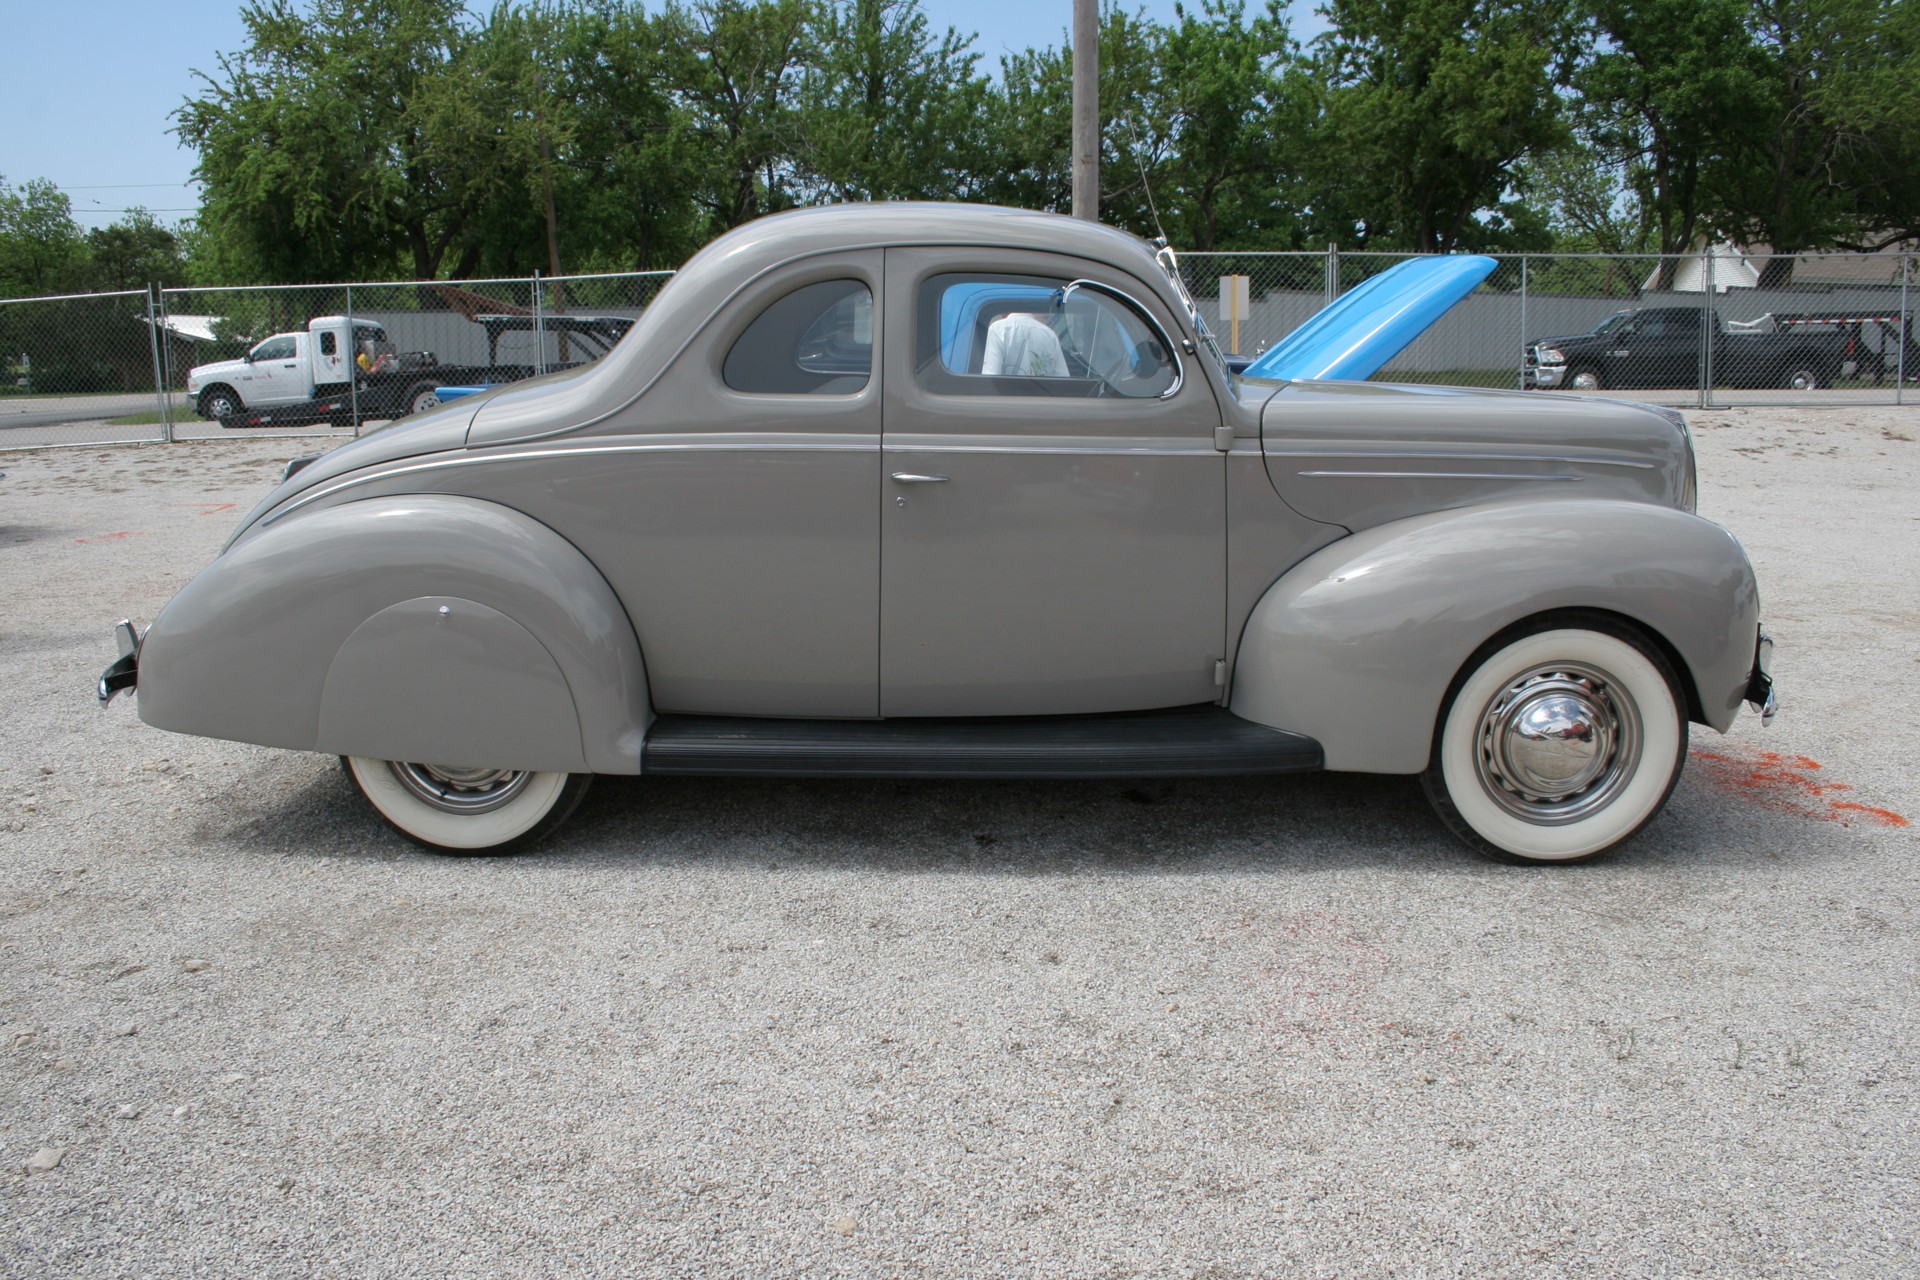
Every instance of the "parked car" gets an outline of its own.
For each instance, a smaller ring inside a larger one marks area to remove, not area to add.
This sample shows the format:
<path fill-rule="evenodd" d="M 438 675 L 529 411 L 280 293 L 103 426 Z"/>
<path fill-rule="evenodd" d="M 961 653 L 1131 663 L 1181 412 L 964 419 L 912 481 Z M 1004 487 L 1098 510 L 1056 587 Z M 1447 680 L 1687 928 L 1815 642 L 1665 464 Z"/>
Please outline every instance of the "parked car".
<path fill-rule="evenodd" d="M 1744 700 L 1773 707 L 1754 574 L 1733 536 L 1695 513 L 1694 456 L 1684 421 L 1672 411 L 1601 400 L 1543 404 L 1522 393 L 1311 380 L 1312 367 L 1337 368 L 1384 327 L 1356 303 L 1344 342 L 1311 325 L 1329 364 L 1280 360 L 1286 379 L 1232 376 L 1165 253 L 1117 230 L 1059 216 L 981 207 L 890 204 L 783 213 L 734 230 L 697 254 L 599 363 L 463 399 L 296 465 L 143 635 L 127 624 L 100 696 L 136 686 L 140 718 L 168 730 L 341 756 L 365 798 L 402 833 L 439 850 L 502 850 L 540 839 L 567 817 L 595 774 L 1077 778 L 1363 771 L 1420 776 L 1444 823 L 1482 853 L 1555 862 L 1593 856 L 1627 840 L 1662 808 L 1686 760 L 1689 719 L 1724 731 Z"/>
<path fill-rule="evenodd" d="M 1733 388 L 1778 388 L 1804 391 L 1832 385 L 1842 374 L 1850 350 L 1846 338 L 1838 333 L 1767 325 L 1761 329 L 1729 327 L 1712 311 L 1711 342 L 1703 342 L 1701 307 L 1661 307 L 1623 310 L 1607 318 L 1590 333 L 1542 338 L 1529 343 L 1524 355 L 1524 385 L 1543 389 L 1566 388 L 1584 392 L 1634 388 L 1680 388 L 1698 386 L 1703 363 L 1711 353 L 1712 385 Z"/>

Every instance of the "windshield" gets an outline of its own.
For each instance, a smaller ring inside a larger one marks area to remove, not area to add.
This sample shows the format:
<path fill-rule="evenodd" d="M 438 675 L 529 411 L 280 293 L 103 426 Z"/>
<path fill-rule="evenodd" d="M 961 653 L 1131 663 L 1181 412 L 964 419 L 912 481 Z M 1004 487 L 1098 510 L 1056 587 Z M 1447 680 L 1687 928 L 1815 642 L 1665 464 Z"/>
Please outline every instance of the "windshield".
<path fill-rule="evenodd" d="M 1628 311 L 1622 311 L 1616 313 L 1601 323 L 1592 331 L 1594 336 L 1600 336 L 1608 334 L 1622 326 L 1634 312 Z"/>
<path fill-rule="evenodd" d="M 1235 377 L 1224 353 L 1208 329 L 1196 303 L 1187 289 L 1180 273 L 1175 252 L 1170 246 L 1164 246 L 1156 255 L 1156 259 L 1164 269 L 1183 303 L 1199 337 L 1201 345 L 1230 387 L 1235 386 Z"/>

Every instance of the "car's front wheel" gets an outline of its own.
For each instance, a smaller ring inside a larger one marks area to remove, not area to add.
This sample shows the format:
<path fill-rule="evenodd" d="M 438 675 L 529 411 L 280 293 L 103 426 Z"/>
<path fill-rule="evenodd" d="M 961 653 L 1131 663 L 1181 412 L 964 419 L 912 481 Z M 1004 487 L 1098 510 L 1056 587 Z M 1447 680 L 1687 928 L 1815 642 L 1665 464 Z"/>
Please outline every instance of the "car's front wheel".
<path fill-rule="evenodd" d="M 1442 711 L 1433 757 L 1421 781 L 1445 825 L 1471 847 L 1498 860 L 1565 863 L 1603 854 L 1634 835 L 1663 808 L 1684 767 L 1688 736 L 1685 706 L 1672 667 L 1660 651 L 1631 631 L 1594 619 L 1594 625 L 1556 626 L 1498 640 L 1468 661 Z"/>
<path fill-rule="evenodd" d="M 456 854 L 507 853 L 535 844 L 560 826 L 579 805 L 593 775 L 436 765 L 342 756 L 344 770 L 380 815 L 405 836 L 432 849 Z"/>
<path fill-rule="evenodd" d="M 242 406 L 239 396 L 225 386 L 216 386 L 205 391 L 198 400 L 199 413 L 206 419 L 213 421 L 221 421 L 240 414 Z"/>
<path fill-rule="evenodd" d="M 1585 368 L 1578 368 L 1571 373 L 1567 384 L 1571 389 L 1582 392 L 1595 392 L 1603 389 L 1603 383 L 1597 371 Z"/>

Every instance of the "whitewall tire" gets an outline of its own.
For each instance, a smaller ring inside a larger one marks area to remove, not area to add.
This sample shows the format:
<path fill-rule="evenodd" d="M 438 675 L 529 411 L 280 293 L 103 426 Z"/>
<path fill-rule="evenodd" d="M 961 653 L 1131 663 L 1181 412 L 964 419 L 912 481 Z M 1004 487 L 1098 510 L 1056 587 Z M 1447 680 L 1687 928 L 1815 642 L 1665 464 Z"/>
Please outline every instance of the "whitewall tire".
<path fill-rule="evenodd" d="M 415 842 L 445 852 L 467 854 L 510 852 L 537 842 L 562 824 L 582 800 L 593 775 L 440 766 L 342 756 L 343 767 L 365 797 L 388 823 Z"/>
<path fill-rule="evenodd" d="M 1469 661 L 1441 714 L 1432 762 L 1421 780 L 1438 814 L 1454 833 L 1477 851 L 1502 860 L 1567 863 L 1603 854 L 1634 835 L 1663 808 L 1684 767 L 1688 739 L 1685 703 L 1670 664 L 1657 649 L 1623 627 L 1560 626 L 1499 641 Z"/>

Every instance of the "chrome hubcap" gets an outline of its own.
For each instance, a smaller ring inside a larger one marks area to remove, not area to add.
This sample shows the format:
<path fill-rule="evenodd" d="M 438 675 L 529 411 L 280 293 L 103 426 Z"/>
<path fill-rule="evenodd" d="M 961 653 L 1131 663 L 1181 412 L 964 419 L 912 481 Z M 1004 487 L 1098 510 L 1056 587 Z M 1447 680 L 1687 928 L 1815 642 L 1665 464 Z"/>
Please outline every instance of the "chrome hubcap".
<path fill-rule="evenodd" d="M 1610 803 L 1633 775 L 1641 749 L 1640 719 L 1630 696 L 1605 672 L 1576 663 L 1532 668 L 1491 700 L 1481 716 L 1476 745 L 1476 768 L 1484 790 L 1504 808 L 1531 823 L 1555 825 L 1585 818 Z"/>
<path fill-rule="evenodd" d="M 472 815 L 490 812 L 505 806 L 524 790 L 533 776 L 531 772 L 441 765 L 431 765 L 389 761 L 390 771 L 408 792 L 432 807 L 453 814 Z"/>

